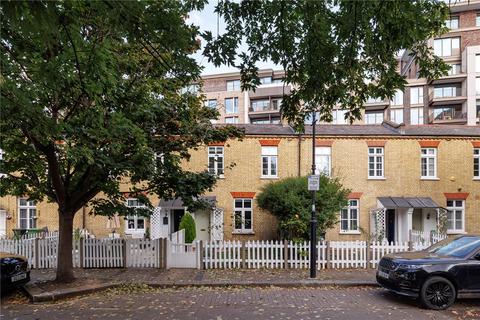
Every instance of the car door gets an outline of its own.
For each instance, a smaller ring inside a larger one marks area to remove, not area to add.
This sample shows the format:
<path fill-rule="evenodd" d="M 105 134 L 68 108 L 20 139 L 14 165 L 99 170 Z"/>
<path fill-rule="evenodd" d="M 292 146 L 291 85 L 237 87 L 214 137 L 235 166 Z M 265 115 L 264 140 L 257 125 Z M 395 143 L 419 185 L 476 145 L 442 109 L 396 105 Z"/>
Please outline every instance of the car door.
<path fill-rule="evenodd" d="M 468 290 L 476 291 L 480 292 L 480 250 L 478 250 L 472 257 L 469 264 L 468 269 Z"/>

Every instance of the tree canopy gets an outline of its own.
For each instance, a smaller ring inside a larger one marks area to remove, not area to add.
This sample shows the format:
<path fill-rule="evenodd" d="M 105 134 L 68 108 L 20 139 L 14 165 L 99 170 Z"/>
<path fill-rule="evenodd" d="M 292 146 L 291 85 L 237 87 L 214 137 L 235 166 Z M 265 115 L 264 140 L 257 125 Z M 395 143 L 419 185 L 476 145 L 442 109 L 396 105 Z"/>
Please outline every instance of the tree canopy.
<path fill-rule="evenodd" d="M 194 199 L 214 186 L 216 178 L 206 172 L 189 172 L 181 168 L 181 161 L 189 158 L 189 150 L 211 142 L 241 136 L 241 132 L 232 127 L 214 127 L 209 120 L 218 116 L 218 112 L 203 105 L 201 96 L 182 90 L 189 84 L 198 82 L 201 69 L 190 54 L 199 48 L 197 27 L 186 23 L 186 17 L 191 10 L 203 8 L 205 1 L 148 1 L 33 1 L 29 2 L 2 1 L 0 12 L 2 24 L 2 39 L 0 43 L 1 67 L 1 94 L 0 147 L 5 153 L 0 169 L 6 176 L 0 180 L 0 195 L 26 196 L 33 200 L 46 199 L 59 205 L 60 242 L 57 280 L 71 280 L 71 238 L 73 217 L 78 210 L 87 204 L 93 207 L 94 213 L 108 215 L 137 213 L 126 207 L 123 191 L 147 204 L 149 193 L 162 198 L 182 197 L 187 205 L 194 205 Z M 122 183 L 130 181 L 134 184 L 129 190 L 121 190 Z"/>
<path fill-rule="evenodd" d="M 259 83 L 257 62 L 269 60 L 285 69 L 285 82 L 293 85 L 293 91 L 282 101 L 282 115 L 301 129 L 307 114 L 318 110 L 321 120 L 332 122 L 332 108 L 337 105 L 348 111 L 346 116 L 352 121 L 361 117 L 361 106 L 370 97 L 391 98 L 397 88 L 403 89 L 406 81 L 397 71 L 398 64 L 397 55 L 405 49 L 413 56 L 420 69 L 420 77 L 435 78 L 446 73 L 448 67 L 440 58 L 433 55 L 427 40 L 447 30 L 444 23 L 449 14 L 448 6 L 441 0 L 417 0 L 413 1 L 395 0 L 388 1 L 378 0 L 363 1 L 337 0 L 314 1 L 308 0 L 273 1 L 237 1 L 220 0 L 215 11 L 225 19 L 226 32 L 214 38 L 209 31 L 202 35 L 208 41 L 204 53 L 215 65 L 227 64 L 239 67 L 241 71 L 243 88 L 255 88 Z M 246 50 L 240 51 L 241 45 L 246 45 Z"/>
<path fill-rule="evenodd" d="M 300 240 L 306 240 L 310 239 L 309 232 L 309 223 L 311 215 L 312 196 L 312 192 L 307 190 L 307 177 L 292 177 L 265 185 L 257 197 L 258 206 L 268 211 L 278 218 L 278 229 L 280 237 L 285 239 Z M 328 229 L 332 227 L 337 223 L 340 210 L 348 204 L 347 199 L 350 190 L 344 188 L 338 178 L 330 178 L 321 174 L 320 181 L 320 189 L 316 194 L 316 206 L 318 222 L 317 229 L 318 234 L 324 233 Z"/>

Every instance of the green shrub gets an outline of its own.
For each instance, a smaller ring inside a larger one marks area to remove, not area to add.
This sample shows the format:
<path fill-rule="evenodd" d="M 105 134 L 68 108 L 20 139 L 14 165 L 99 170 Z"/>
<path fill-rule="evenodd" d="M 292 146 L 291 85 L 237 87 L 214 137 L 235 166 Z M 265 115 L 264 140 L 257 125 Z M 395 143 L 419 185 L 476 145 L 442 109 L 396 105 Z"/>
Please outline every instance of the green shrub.
<path fill-rule="evenodd" d="M 179 227 L 180 230 L 185 229 L 185 243 L 191 243 L 195 240 L 196 236 L 196 229 L 195 222 L 193 218 L 190 213 L 186 212 L 181 219 Z"/>

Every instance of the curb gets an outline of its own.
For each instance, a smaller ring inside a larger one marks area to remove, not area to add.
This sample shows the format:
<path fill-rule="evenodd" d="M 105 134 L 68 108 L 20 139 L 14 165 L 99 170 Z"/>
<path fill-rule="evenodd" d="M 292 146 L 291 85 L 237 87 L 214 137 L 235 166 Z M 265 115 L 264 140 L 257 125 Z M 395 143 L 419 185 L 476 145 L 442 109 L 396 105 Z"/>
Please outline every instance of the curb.
<path fill-rule="evenodd" d="M 173 282 L 163 283 L 141 283 L 153 288 L 179 288 L 192 287 L 196 288 L 205 287 L 218 288 L 241 287 L 270 287 L 293 288 L 307 287 L 311 288 L 336 287 L 346 288 L 353 287 L 378 287 L 378 283 L 371 281 L 326 281 L 304 280 L 293 282 L 249 282 L 216 282 L 185 282 L 177 283 Z M 35 284 L 30 284 L 23 286 L 24 291 L 26 292 L 31 302 L 50 302 L 80 295 L 92 293 L 125 285 L 132 284 L 132 282 L 122 282 L 120 283 L 109 283 L 97 285 L 90 285 L 86 286 L 46 292 L 41 289 Z"/>

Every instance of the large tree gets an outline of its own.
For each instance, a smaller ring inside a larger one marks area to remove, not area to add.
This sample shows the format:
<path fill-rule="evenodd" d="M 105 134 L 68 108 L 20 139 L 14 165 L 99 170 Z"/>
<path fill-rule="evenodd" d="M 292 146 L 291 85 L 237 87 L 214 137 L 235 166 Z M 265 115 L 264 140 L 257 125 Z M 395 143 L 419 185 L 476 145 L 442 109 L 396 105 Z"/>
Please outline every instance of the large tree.
<path fill-rule="evenodd" d="M 427 40 L 447 30 L 444 23 L 449 13 L 447 3 L 439 0 L 373 0 L 365 1 L 337 0 L 239 1 L 220 0 L 215 11 L 225 19 L 226 32 L 214 38 L 210 32 L 203 33 L 207 43 L 204 53 L 215 65 L 227 64 L 236 66 L 242 70 L 242 88 L 254 88 L 259 82 L 256 64 L 260 61 L 270 60 L 285 70 L 285 82 L 295 85 L 292 91 L 282 102 L 282 115 L 302 128 L 305 117 L 313 111 L 319 111 L 321 120 L 332 122 L 332 108 L 337 105 L 346 110 L 349 120 L 360 118 L 362 105 L 368 97 L 392 97 L 395 89 L 404 87 L 405 80 L 397 71 L 398 63 L 396 57 L 403 50 L 408 50 L 419 66 L 421 77 L 434 78 L 445 73 L 448 67 L 441 59 L 433 55 Z"/>
<path fill-rule="evenodd" d="M 72 227 L 75 213 L 84 206 L 91 205 L 96 214 L 112 215 L 117 212 L 124 215 L 136 213 L 125 207 L 125 200 L 120 189 L 122 182 L 131 181 L 130 196 L 136 196 L 148 203 L 147 195 L 154 194 L 162 198 L 181 197 L 190 205 L 194 206 L 194 199 L 214 185 L 216 179 L 206 172 L 198 173 L 183 171 L 181 161 L 189 158 L 188 150 L 213 141 L 224 141 L 230 137 L 236 137 L 241 134 L 232 127 L 214 128 L 209 120 L 218 116 L 216 111 L 203 106 L 202 98 L 183 89 L 188 85 L 198 81 L 201 69 L 189 55 L 199 48 L 198 28 L 185 22 L 188 14 L 192 9 L 201 9 L 205 1 L 144 1 L 34 1 L 30 2 L 2 1 L 0 10 L 1 24 L 1 98 L 0 147 L 6 153 L 0 171 L 8 176 L 0 180 L 0 195 L 26 196 L 34 200 L 46 199 L 58 205 L 59 241 L 57 281 L 73 280 L 72 263 Z"/>

